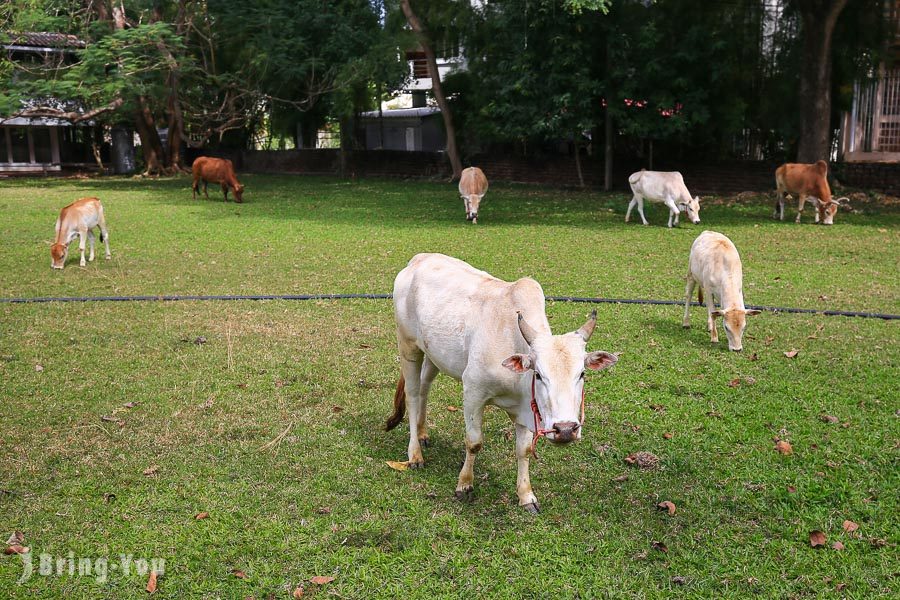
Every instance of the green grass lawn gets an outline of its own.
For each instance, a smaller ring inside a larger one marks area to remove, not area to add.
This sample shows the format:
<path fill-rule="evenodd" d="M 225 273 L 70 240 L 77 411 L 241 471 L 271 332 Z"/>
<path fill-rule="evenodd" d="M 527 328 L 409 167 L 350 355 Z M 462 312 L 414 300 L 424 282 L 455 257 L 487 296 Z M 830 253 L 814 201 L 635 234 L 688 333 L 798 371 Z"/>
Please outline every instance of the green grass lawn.
<path fill-rule="evenodd" d="M 0 555 L 0 591 L 12 598 L 146 598 L 147 575 L 117 571 L 121 554 L 166 560 L 156 596 L 168 598 L 287 598 L 301 584 L 307 597 L 820 597 L 897 597 L 898 587 L 900 409 L 897 323 L 883 320 L 766 313 L 750 319 L 741 354 L 708 343 L 701 308 L 692 309 L 694 329 L 682 330 L 679 307 L 601 305 L 591 348 L 623 353 L 614 369 L 587 376 L 587 423 L 581 444 L 558 448 L 542 445 L 530 473 L 543 513 L 533 518 L 516 505 L 512 426 L 498 410 L 486 414 L 485 448 L 476 461 L 476 499 L 468 505 L 452 499 L 464 447 L 458 383 L 442 376 L 431 391 L 431 441 L 423 472 L 394 472 L 385 461 L 406 459 L 407 428 L 382 432 L 399 372 L 389 300 L 0 305 L 0 536 L 23 530 L 34 561 L 34 575 L 20 585 L 21 558 Z M 534 276 L 548 294 L 681 299 L 690 243 L 706 227 L 733 239 L 744 259 L 745 299 L 751 304 L 900 313 L 900 212 L 869 204 L 838 214 L 834 228 L 771 221 L 771 199 L 706 203 L 699 225 L 667 230 L 662 206 L 646 208 L 651 227 L 623 223 L 627 196 L 493 184 L 474 227 L 466 221 L 453 184 L 245 176 L 245 204 L 191 199 L 189 179 L 6 180 L 0 183 L 0 293 L 2 297 L 165 294 L 390 293 L 394 276 L 417 251 L 447 252 L 505 279 Z M 50 270 L 49 245 L 60 206 L 86 195 L 99 195 L 106 209 L 113 258 L 80 268 L 75 246 L 64 272 Z M 38 574 L 38 555 L 66 558 L 109 557 L 108 577 Z M 591 308 L 585 304 L 551 303 L 547 312 L 557 332 L 579 327 Z M 628 467 L 623 458 L 641 449 L 659 456 L 658 469 Z M 828 535 L 825 548 L 809 547 L 813 529 Z M 775 437 L 791 442 L 793 455 L 775 452 Z M 673 517 L 655 508 L 665 499 L 677 505 Z M 316 575 L 336 578 L 322 587 L 308 581 Z M 852 535 L 841 528 L 844 519 L 860 524 Z"/>

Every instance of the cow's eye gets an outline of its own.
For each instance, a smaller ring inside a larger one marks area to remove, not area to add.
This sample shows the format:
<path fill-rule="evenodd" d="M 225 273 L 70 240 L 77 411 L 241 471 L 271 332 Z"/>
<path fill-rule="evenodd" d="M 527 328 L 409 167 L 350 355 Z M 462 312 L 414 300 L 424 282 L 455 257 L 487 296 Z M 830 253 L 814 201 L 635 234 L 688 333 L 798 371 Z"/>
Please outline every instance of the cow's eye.
<path fill-rule="evenodd" d="M 582 371 L 580 374 L 579 379 L 584 379 L 585 375 L 585 371 Z"/>
<path fill-rule="evenodd" d="M 534 376 L 536 380 L 541 381 L 543 380 L 542 375 L 541 377 L 540 373 L 535 370 L 534 372 Z"/>

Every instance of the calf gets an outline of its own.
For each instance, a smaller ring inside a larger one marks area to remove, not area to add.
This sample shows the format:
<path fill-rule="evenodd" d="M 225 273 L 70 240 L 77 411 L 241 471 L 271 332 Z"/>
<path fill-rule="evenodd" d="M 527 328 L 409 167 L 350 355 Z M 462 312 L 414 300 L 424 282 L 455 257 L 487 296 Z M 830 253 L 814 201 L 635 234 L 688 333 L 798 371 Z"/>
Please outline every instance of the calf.
<path fill-rule="evenodd" d="M 193 181 L 192 185 L 193 199 L 195 199 L 199 188 L 199 183 L 202 179 L 204 194 L 208 200 L 207 186 L 209 182 L 220 183 L 226 202 L 229 188 L 233 190 L 235 202 L 242 203 L 242 194 L 244 187 L 237 180 L 231 160 L 208 157 L 198 157 L 192 165 Z"/>
<path fill-rule="evenodd" d="M 632 210 L 636 204 L 639 214 L 644 225 L 648 225 L 643 210 L 643 203 L 644 199 L 654 202 L 664 203 L 670 210 L 668 227 L 672 228 L 673 224 L 678 225 L 679 214 L 682 209 L 694 224 L 700 224 L 699 214 L 700 208 L 699 197 L 692 197 L 685 186 L 681 172 L 667 172 L 647 171 L 643 169 L 629 176 L 629 182 L 634 196 L 628 206 L 625 221 L 629 223 Z"/>
<path fill-rule="evenodd" d="M 458 188 L 460 195 L 463 199 L 466 213 L 466 219 L 476 224 L 480 202 L 488 189 L 488 182 L 482 170 L 477 167 L 470 167 L 463 170 L 461 176 Z"/>
<path fill-rule="evenodd" d="M 566 444 L 582 437 L 584 421 L 584 378 L 586 369 L 601 370 L 616 363 L 617 357 L 606 352 L 586 352 L 585 347 L 596 325 L 596 311 L 578 331 L 553 336 L 546 316 L 543 291 L 536 281 L 525 277 L 509 284 L 456 259 L 440 254 L 418 254 L 395 278 L 393 299 L 401 367 L 401 373 L 394 399 L 394 412 L 385 425 L 389 431 L 400 423 L 408 406 L 410 427 L 408 456 L 411 469 L 424 466 L 422 446 L 427 446 L 426 405 L 431 384 L 440 371 L 462 382 L 466 456 L 456 487 L 456 496 L 462 500 L 472 497 L 475 457 L 483 445 L 482 422 L 484 409 L 489 403 L 505 411 L 516 426 L 517 492 L 520 506 L 535 514 L 540 508 L 529 481 L 529 458 L 539 437 L 543 436 L 555 444 Z"/>
<path fill-rule="evenodd" d="M 775 208 L 774 217 L 780 220 L 784 220 L 784 201 L 787 194 L 797 195 L 799 199 L 798 211 L 795 222 L 800 224 L 801 214 L 807 199 L 814 202 L 816 210 L 814 222 L 832 226 L 834 217 L 842 201 L 849 201 L 846 197 L 833 199 L 827 179 L 828 167 L 826 161 L 820 160 L 813 164 L 787 163 L 777 168 L 775 174 L 778 199 Z"/>
<path fill-rule="evenodd" d="M 95 241 L 92 229 L 99 226 L 101 240 L 105 245 L 106 253 L 105 257 L 108 261 L 111 257 L 109 242 L 109 235 L 105 220 L 103 208 L 98 198 L 89 197 L 80 199 L 65 207 L 61 211 L 55 226 L 56 239 L 51 248 L 51 267 L 55 269 L 63 269 L 67 256 L 69 244 L 77 235 L 80 239 L 79 247 L 81 253 L 80 266 L 86 266 L 85 255 L 86 238 L 90 241 L 90 251 L 89 260 L 94 261 L 94 247 Z"/>
<path fill-rule="evenodd" d="M 747 310 L 744 305 L 742 290 L 742 264 L 736 248 L 729 238 L 717 232 L 705 231 L 696 238 L 691 247 L 686 287 L 685 309 L 682 327 L 690 328 L 689 311 L 691 298 L 695 285 L 700 284 L 698 295 L 701 304 L 705 294 L 708 313 L 707 323 L 712 342 L 718 342 L 718 334 L 715 320 L 718 316 L 723 318 L 729 349 L 735 351 L 742 351 L 742 337 L 746 324 L 746 317 L 759 314 L 759 310 Z M 721 307 L 716 311 L 714 304 L 717 298 Z"/>

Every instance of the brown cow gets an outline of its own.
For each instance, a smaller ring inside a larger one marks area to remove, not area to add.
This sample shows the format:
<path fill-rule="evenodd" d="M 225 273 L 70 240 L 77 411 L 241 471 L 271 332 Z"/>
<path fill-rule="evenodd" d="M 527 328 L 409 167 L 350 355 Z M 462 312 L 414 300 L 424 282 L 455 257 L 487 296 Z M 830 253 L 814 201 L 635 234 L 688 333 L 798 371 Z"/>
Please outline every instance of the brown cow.
<path fill-rule="evenodd" d="M 776 203 L 774 217 L 783 220 L 784 216 L 784 202 L 786 194 L 797 195 L 799 199 L 798 213 L 795 222 L 800 223 L 802 210 L 807 199 L 812 200 L 817 210 L 814 222 L 832 226 L 834 216 L 842 201 L 849 201 L 846 197 L 833 199 L 827 179 L 828 167 L 826 161 L 820 160 L 813 164 L 787 163 L 780 166 L 775 172 L 778 198 Z"/>
<path fill-rule="evenodd" d="M 472 221 L 473 225 L 477 223 L 477 218 L 480 202 L 488 189 L 488 182 L 482 170 L 477 167 L 470 167 L 463 170 L 461 176 L 458 188 L 460 196 L 464 199 L 467 220 Z"/>
<path fill-rule="evenodd" d="M 51 247 L 51 267 L 55 269 L 63 269 L 67 256 L 69 243 L 79 236 L 80 262 L 81 267 L 86 266 L 85 255 L 86 240 L 90 242 L 90 251 L 89 260 L 94 261 L 94 236 L 92 228 L 99 227 L 101 241 L 105 243 L 106 252 L 105 257 L 108 261 L 111 257 L 109 243 L 109 235 L 105 220 L 103 208 L 98 198 L 92 197 L 77 200 L 61 210 L 55 226 L 55 241 Z"/>
<path fill-rule="evenodd" d="M 208 182 L 220 183 L 226 202 L 229 187 L 233 190 L 236 203 L 242 203 L 242 194 L 244 187 L 237 180 L 231 160 L 208 157 L 199 157 L 193 162 L 192 169 L 193 174 L 192 197 L 196 199 L 200 181 L 203 180 L 203 190 L 207 200 L 209 197 L 207 191 Z"/>

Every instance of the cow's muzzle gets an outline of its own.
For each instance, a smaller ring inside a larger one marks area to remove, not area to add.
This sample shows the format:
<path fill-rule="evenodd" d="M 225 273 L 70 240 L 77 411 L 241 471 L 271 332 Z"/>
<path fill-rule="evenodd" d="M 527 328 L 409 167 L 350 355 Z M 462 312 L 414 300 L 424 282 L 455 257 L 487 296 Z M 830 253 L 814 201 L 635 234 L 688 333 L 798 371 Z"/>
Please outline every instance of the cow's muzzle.
<path fill-rule="evenodd" d="M 694 220 L 693 219 L 693 224 L 698 225 L 696 224 L 700 224 L 700 219 L 698 218 Z"/>
<path fill-rule="evenodd" d="M 558 422 L 552 427 L 553 436 L 548 438 L 551 442 L 563 444 L 569 443 L 577 439 L 580 426 L 577 422 L 567 421 L 562 422 Z"/>

